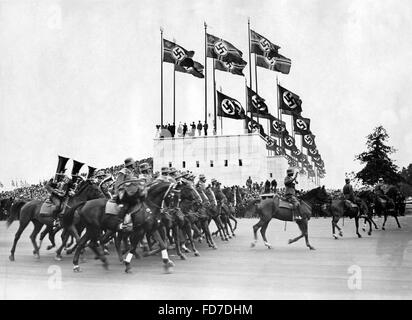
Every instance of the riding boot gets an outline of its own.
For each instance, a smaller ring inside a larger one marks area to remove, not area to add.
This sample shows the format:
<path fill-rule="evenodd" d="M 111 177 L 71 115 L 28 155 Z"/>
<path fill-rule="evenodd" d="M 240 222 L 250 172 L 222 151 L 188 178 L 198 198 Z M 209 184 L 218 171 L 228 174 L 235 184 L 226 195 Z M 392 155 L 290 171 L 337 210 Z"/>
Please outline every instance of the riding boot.
<path fill-rule="evenodd" d="M 295 220 L 303 219 L 302 218 L 301 212 L 300 210 L 300 206 L 297 206 L 294 210 L 295 216 Z"/>

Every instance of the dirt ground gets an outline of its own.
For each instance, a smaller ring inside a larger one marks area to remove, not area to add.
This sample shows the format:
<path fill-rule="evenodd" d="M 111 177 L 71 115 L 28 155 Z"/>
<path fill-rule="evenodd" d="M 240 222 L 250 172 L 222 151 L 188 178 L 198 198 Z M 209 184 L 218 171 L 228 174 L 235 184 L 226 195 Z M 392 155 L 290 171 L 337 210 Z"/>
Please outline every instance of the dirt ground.
<path fill-rule="evenodd" d="M 332 239 L 330 219 L 319 218 L 310 220 L 309 231 L 311 244 L 316 247 L 315 251 L 308 250 L 303 240 L 291 245 L 287 245 L 287 240 L 300 234 L 296 224 L 288 222 L 285 230 L 284 222 L 272 220 L 267 231 L 268 238 L 274 248 L 268 250 L 260 239 L 256 247 L 251 249 L 252 227 L 257 219 L 240 219 L 235 237 L 228 242 L 224 242 L 217 238 L 218 250 L 209 249 L 204 243 L 198 245 L 201 257 L 189 253 L 188 260 L 180 260 L 172 249 L 168 252 L 176 265 L 171 274 L 164 274 L 160 255 L 132 260 L 133 274 L 125 274 L 123 265 L 117 260 L 113 247 L 109 256 L 110 268 L 105 270 L 89 250 L 86 254 L 86 260 L 81 265 L 82 273 L 73 273 L 72 256 L 65 255 L 63 261 L 54 261 L 54 251 L 45 251 L 48 241 L 44 241 L 40 259 L 34 259 L 30 237 L 32 224 L 22 235 L 15 254 L 16 261 L 10 262 L 8 258 L 14 234 L 18 226 L 16 221 L 8 230 L 2 221 L 0 225 L 0 299 L 168 299 L 172 300 L 197 299 L 384 299 L 412 299 L 412 215 L 399 218 L 402 228 L 398 229 L 392 217 L 388 219 L 386 231 L 378 230 L 369 236 L 361 230 L 363 238 L 357 239 L 353 220 L 344 219 L 344 237 L 337 240 Z M 383 221 L 378 218 L 377 223 L 381 225 Z"/>

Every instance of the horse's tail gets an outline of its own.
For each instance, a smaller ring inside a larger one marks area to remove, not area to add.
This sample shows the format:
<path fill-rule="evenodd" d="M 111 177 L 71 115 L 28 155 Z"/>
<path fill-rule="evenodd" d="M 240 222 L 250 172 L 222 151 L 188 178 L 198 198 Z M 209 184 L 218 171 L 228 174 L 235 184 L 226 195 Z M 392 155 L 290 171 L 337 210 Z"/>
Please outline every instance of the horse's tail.
<path fill-rule="evenodd" d="M 15 202 L 11 205 L 9 217 L 8 215 L 6 225 L 8 229 L 10 226 L 16 218 L 18 218 L 20 210 L 27 202 L 23 200 L 19 200 Z"/>
<path fill-rule="evenodd" d="M 64 228 L 65 227 L 69 227 L 72 224 L 74 219 L 74 215 L 77 209 L 81 206 L 82 206 L 87 202 L 85 201 L 78 203 L 69 209 L 64 215 L 62 219 Z"/>

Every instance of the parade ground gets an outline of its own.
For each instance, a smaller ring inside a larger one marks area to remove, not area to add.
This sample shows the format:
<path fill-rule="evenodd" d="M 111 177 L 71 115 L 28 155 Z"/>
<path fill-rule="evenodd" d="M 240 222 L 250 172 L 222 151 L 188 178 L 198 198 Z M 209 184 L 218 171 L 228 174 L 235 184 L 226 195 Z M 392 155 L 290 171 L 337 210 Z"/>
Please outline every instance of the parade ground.
<path fill-rule="evenodd" d="M 40 260 L 33 257 L 30 239 L 31 227 L 24 232 L 17 247 L 15 262 L 10 262 L 8 258 L 14 234 L 18 226 L 16 221 L 8 230 L 3 220 L 0 225 L 0 299 L 153 299 L 157 300 L 220 299 L 412 299 L 412 214 L 399 218 L 402 228 L 398 229 L 393 218 L 389 217 L 385 231 L 377 230 L 370 236 L 361 230 L 363 238 L 358 239 L 355 233 L 354 220 L 344 219 L 344 237 L 334 241 L 331 232 L 330 218 L 312 218 L 309 223 L 310 242 L 317 249 L 313 252 L 307 249 L 303 240 L 291 245 L 287 245 L 287 240 L 298 235 L 298 227 L 293 223 L 287 223 L 285 232 L 285 222 L 272 220 L 267 231 L 268 239 L 274 248 L 268 250 L 260 239 L 256 247 L 251 249 L 252 227 L 257 219 L 239 219 L 236 237 L 225 243 L 216 237 L 217 250 L 209 249 L 205 243 L 198 244 L 200 258 L 188 253 L 188 260 L 179 260 L 174 250 L 169 250 L 170 257 L 176 264 L 171 274 L 164 274 L 160 255 L 132 260 L 133 274 L 125 274 L 123 265 L 118 261 L 114 247 L 110 247 L 109 270 L 105 270 L 88 249 L 81 265 L 82 273 L 72 272 L 72 256 L 64 255 L 63 261 L 54 261 L 54 251 L 47 251 L 48 240 L 44 240 Z M 382 223 L 381 218 L 375 218 L 379 227 Z"/>

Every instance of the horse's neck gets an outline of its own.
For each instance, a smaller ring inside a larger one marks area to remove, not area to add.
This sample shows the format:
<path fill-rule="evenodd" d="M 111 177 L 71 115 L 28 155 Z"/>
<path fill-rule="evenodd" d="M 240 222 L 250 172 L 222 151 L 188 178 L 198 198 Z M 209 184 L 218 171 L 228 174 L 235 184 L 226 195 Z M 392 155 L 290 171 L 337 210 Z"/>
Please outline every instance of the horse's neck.
<path fill-rule="evenodd" d="M 150 204 L 151 203 L 155 204 L 155 205 L 160 207 L 162 205 L 162 201 L 164 200 L 166 193 L 169 189 L 170 185 L 166 185 L 160 189 L 160 191 L 155 194 L 148 193 L 147 198 L 146 198 Z"/>

